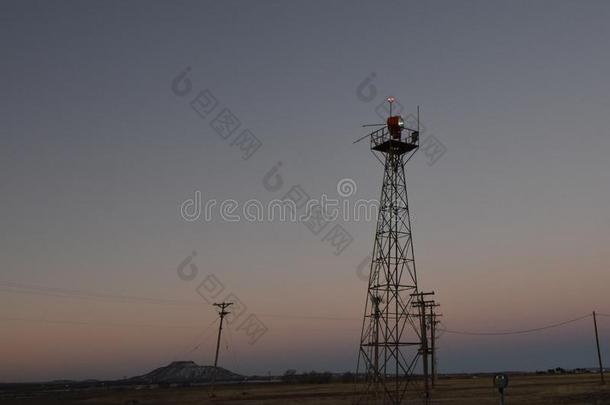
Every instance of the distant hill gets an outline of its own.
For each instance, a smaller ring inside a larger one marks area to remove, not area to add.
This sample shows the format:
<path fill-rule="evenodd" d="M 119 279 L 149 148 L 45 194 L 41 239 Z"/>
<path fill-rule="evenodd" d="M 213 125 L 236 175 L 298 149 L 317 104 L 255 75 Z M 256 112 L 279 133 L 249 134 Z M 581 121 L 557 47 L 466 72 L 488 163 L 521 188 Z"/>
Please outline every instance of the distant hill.
<path fill-rule="evenodd" d="M 144 383 L 148 384 L 165 383 L 183 383 L 206 382 L 211 381 L 214 371 L 214 366 L 201 366 L 192 361 L 174 361 L 168 365 L 154 370 L 147 374 L 130 378 L 126 381 L 133 383 Z M 223 381 L 240 380 L 244 377 L 218 366 L 216 377 L 216 381 Z"/>

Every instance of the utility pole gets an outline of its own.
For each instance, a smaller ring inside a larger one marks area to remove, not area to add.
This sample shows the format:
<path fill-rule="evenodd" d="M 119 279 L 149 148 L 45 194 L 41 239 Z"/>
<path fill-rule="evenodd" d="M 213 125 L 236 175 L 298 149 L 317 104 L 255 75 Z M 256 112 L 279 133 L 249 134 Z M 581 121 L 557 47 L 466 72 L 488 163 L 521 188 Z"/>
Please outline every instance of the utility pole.
<path fill-rule="evenodd" d="M 426 322 L 426 311 L 425 302 L 423 298 L 423 292 L 420 298 L 419 304 L 420 310 L 421 332 L 421 350 L 423 358 L 423 366 L 425 397 L 425 403 L 428 404 L 430 397 L 429 375 L 428 352 L 429 354 L 428 344 Z"/>
<path fill-rule="evenodd" d="M 374 326 L 375 330 L 373 335 L 374 337 L 373 344 L 375 349 L 374 352 L 374 364 L 375 370 L 379 370 L 379 323 L 380 313 L 379 306 L 381 302 L 381 297 L 377 296 L 373 298 L 374 312 L 374 320 L 375 318 Z M 377 382 L 380 377 L 378 374 L 374 377 Z"/>
<path fill-rule="evenodd" d="M 431 353 L 428 337 L 428 326 L 430 326 L 432 331 L 431 320 L 429 323 L 427 320 L 429 316 L 427 310 L 429 307 L 432 314 L 434 307 L 438 306 L 434 300 L 425 300 L 423 296 L 429 296 L 434 295 L 434 292 L 418 292 L 411 295 L 416 298 L 413 303 L 412 306 L 419 309 L 420 327 L 420 349 L 419 351 L 422 357 L 424 387 L 425 403 L 428 404 L 431 398 L 430 391 L 430 379 L 429 356 Z"/>
<path fill-rule="evenodd" d="M 436 327 L 439 322 L 436 318 L 443 315 L 441 314 L 437 314 L 433 308 L 440 305 L 436 304 L 430 307 L 430 317 L 431 339 L 431 383 L 433 388 L 436 382 L 437 376 L 437 369 L 436 364 L 437 360 L 436 353 Z"/>
<path fill-rule="evenodd" d="M 431 384 L 433 388 L 435 385 L 436 375 L 436 371 L 435 340 L 436 318 L 433 307 L 431 310 L 430 318 L 431 340 Z"/>
<path fill-rule="evenodd" d="M 234 304 L 231 302 L 222 302 L 220 303 L 214 303 L 213 305 L 219 308 L 218 311 L 220 319 L 217 342 L 212 380 L 210 390 L 210 397 L 214 397 L 214 389 L 217 373 L 217 368 L 219 353 L 221 337 L 223 323 L 224 317 L 231 313 L 225 309 Z"/>
<path fill-rule="evenodd" d="M 602 385 L 605 384 L 604 371 L 602 363 L 599 340 L 597 324 L 596 319 L 596 313 L 597 312 L 593 311 L 593 317 L 595 333 L 596 342 L 598 359 L 598 360 L 601 382 Z"/>

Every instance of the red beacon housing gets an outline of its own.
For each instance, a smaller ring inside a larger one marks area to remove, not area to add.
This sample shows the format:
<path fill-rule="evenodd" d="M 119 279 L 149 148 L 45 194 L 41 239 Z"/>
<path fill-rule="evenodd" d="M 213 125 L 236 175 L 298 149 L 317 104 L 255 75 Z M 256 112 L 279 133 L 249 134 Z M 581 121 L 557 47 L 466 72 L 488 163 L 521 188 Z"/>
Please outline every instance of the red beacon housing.
<path fill-rule="evenodd" d="M 404 128 L 404 122 L 401 116 L 390 116 L 387 120 L 387 124 L 388 130 L 392 138 L 400 140 L 401 136 L 401 133 Z"/>

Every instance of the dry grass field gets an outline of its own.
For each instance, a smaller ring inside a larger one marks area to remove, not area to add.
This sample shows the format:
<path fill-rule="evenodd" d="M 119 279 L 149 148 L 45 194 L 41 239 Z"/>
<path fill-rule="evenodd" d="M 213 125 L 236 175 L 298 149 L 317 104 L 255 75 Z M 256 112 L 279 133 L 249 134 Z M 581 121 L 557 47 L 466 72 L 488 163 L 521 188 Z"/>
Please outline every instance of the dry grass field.
<path fill-rule="evenodd" d="M 353 385 L 336 383 L 320 385 L 308 384 L 292 385 L 278 384 L 222 386 L 218 388 L 216 398 L 209 400 L 206 387 L 177 388 L 102 390 L 49 393 L 28 398 L 10 399 L 6 398 L 0 402 L 4 404 L 51 405 L 59 404 L 106 405 L 128 404 L 149 405 L 189 404 L 264 405 L 296 404 L 345 405 L 352 403 Z M 594 375 L 571 375 L 531 376 L 511 376 L 510 384 L 506 392 L 506 405 L 560 404 L 591 405 L 610 404 L 610 385 L 600 386 L 598 377 Z M 499 404 L 497 391 L 492 387 L 491 376 L 477 377 L 444 378 L 439 381 L 434 391 L 433 404 L 461 405 L 472 404 Z"/>

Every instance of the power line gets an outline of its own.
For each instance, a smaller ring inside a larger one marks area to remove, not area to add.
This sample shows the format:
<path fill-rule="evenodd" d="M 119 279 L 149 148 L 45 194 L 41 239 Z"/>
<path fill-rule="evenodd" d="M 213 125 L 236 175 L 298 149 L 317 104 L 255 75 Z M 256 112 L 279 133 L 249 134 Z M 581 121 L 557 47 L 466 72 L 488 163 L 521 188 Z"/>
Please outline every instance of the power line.
<path fill-rule="evenodd" d="M 190 354 L 199 349 L 200 346 L 211 336 L 211 332 L 213 332 L 212 326 L 214 326 L 218 320 L 218 318 L 214 318 L 211 323 L 208 324 L 201 332 L 197 334 L 194 340 L 196 342 L 194 346 L 192 346 L 192 343 L 187 344 L 185 348 L 181 352 L 180 357 L 182 358 L 185 354 Z"/>
<path fill-rule="evenodd" d="M 85 325 L 98 325 L 102 326 L 125 327 L 138 327 L 161 328 L 197 328 L 201 325 L 163 325 L 145 324 L 123 323 L 112 322 L 82 321 L 61 320 L 47 319 L 35 319 L 31 318 L 9 317 L 0 317 L 0 321 L 45 323 L 56 324 Z"/>
<path fill-rule="evenodd" d="M 109 293 L 103 293 L 90 290 L 68 289 L 10 282 L 0 283 L 0 291 L 14 293 L 47 296 L 70 299 L 78 299 L 93 300 L 123 303 L 138 303 L 158 305 L 179 305 L 196 306 L 207 305 L 203 301 L 157 298 Z M 560 326 L 592 316 L 588 314 L 582 317 L 542 327 L 522 330 L 499 332 L 476 332 L 454 330 L 439 326 L 438 331 L 453 334 L 489 336 L 531 333 Z M 350 321 L 362 321 L 358 318 L 331 316 L 323 316 L 290 314 L 260 313 L 255 314 L 260 317 L 282 319 L 305 320 Z M 60 320 L 56 321 L 18 318 L 0 318 L 0 320 L 12 321 L 24 321 L 71 324 L 95 324 L 113 326 L 127 326 L 192 328 L 200 327 L 195 325 L 191 326 L 140 325 L 101 322 L 69 321 Z M 610 317 L 610 314 L 596 313 L 599 317 Z"/>
<path fill-rule="evenodd" d="M 285 319 L 290 319 L 313 320 L 317 320 L 340 321 L 354 321 L 361 322 L 362 320 L 358 318 L 341 317 L 329 316 L 313 316 L 299 315 L 279 314 L 257 313 L 256 315 L 260 317 L 272 318 Z"/>
<path fill-rule="evenodd" d="M 79 299 L 105 301 L 125 303 L 139 303 L 169 305 L 205 305 L 206 303 L 201 301 L 155 298 L 107 293 L 100 293 L 100 292 L 39 286 L 16 283 L 0 283 L 0 291 L 24 294 L 48 296 L 62 298 Z"/>
<path fill-rule="evenodd" d="M 540 327 L 522 330 L 507 331 L 499 332 L 476 332 L 462 331 L 452 330 L 444 328 L 437 328 L 440 330 L 447 333 L 454 334 L 466 335 L 489 336 L 514 335 L 532 333 L 541 331 L 562 326 L 591 317 L 591 313 L 583 316 L 565 321 L 553 324 Z"/>
<path fill-rule="evenodd" d="M 196 306 L 207 305 L 206 301 L 202 301 L 156 298 L 109 293 L 102 293 L 94 291 L 48 287 L 10 282 L 8 283 L 0 283 L 0 291 L 22 294 L 46 296 L 60 298 L 89 300 L 106 302 L 127 303 L 136 303 L 160 305 L 177 305 Z M 260 317 L 284 319 L 320 320 L 337 321 L 362 321 L 358 318 L 349 318 L 334 316 L 316 316 L 264 313 L 255 314 Z"/>
<path fill-rule="evenodd" d="M 68 320 L 46 319 L 11 317 L 0 317 L 0 321 L 45 323 L 56 324 L 87 325 L 112 326 L 115 327 L 135 327 L 166 328 L 193 329 L 202 327 L 199 325 L 166 325 L 144 324 L 124 323 L 100 321 L 80 321 Z M 443 327 L 438 327 L 437 330 L 444 333 L 467 335 L 494 336 L 532 333 L 562 326 L 590 317 L 592 315 L 588 314 L 577 318 L 554 324 L 536 328 L 521 330 L 498 332 L 483 332 L 461 331 L 454 330 Z M 209 327 L 218 321 L 218 319 L 214 319 L 211 324 L 207 326 L 199 336 L 209 331 Z M 608 314 L 595 313 L 599 316 L 603 316 L 610 317 Z M 196 350 L 201 343 L 193 347 L 192 351 Z M 344 318 L 344 320 L 351 320 L 351 318 Z M 290 317 L 288 314 L 286 317 Z"/>
<path fill-rule="evenodd" d="M 232 343 L 232 335 L 231 328 L 227 328 L 224 336 L 223 334 L 223 340 L 225 344 L 226 351 L 232 356 L 233 363 L 232 369 L 238 370 L 242 369 L 240 364 L 235 346 Z"/>

